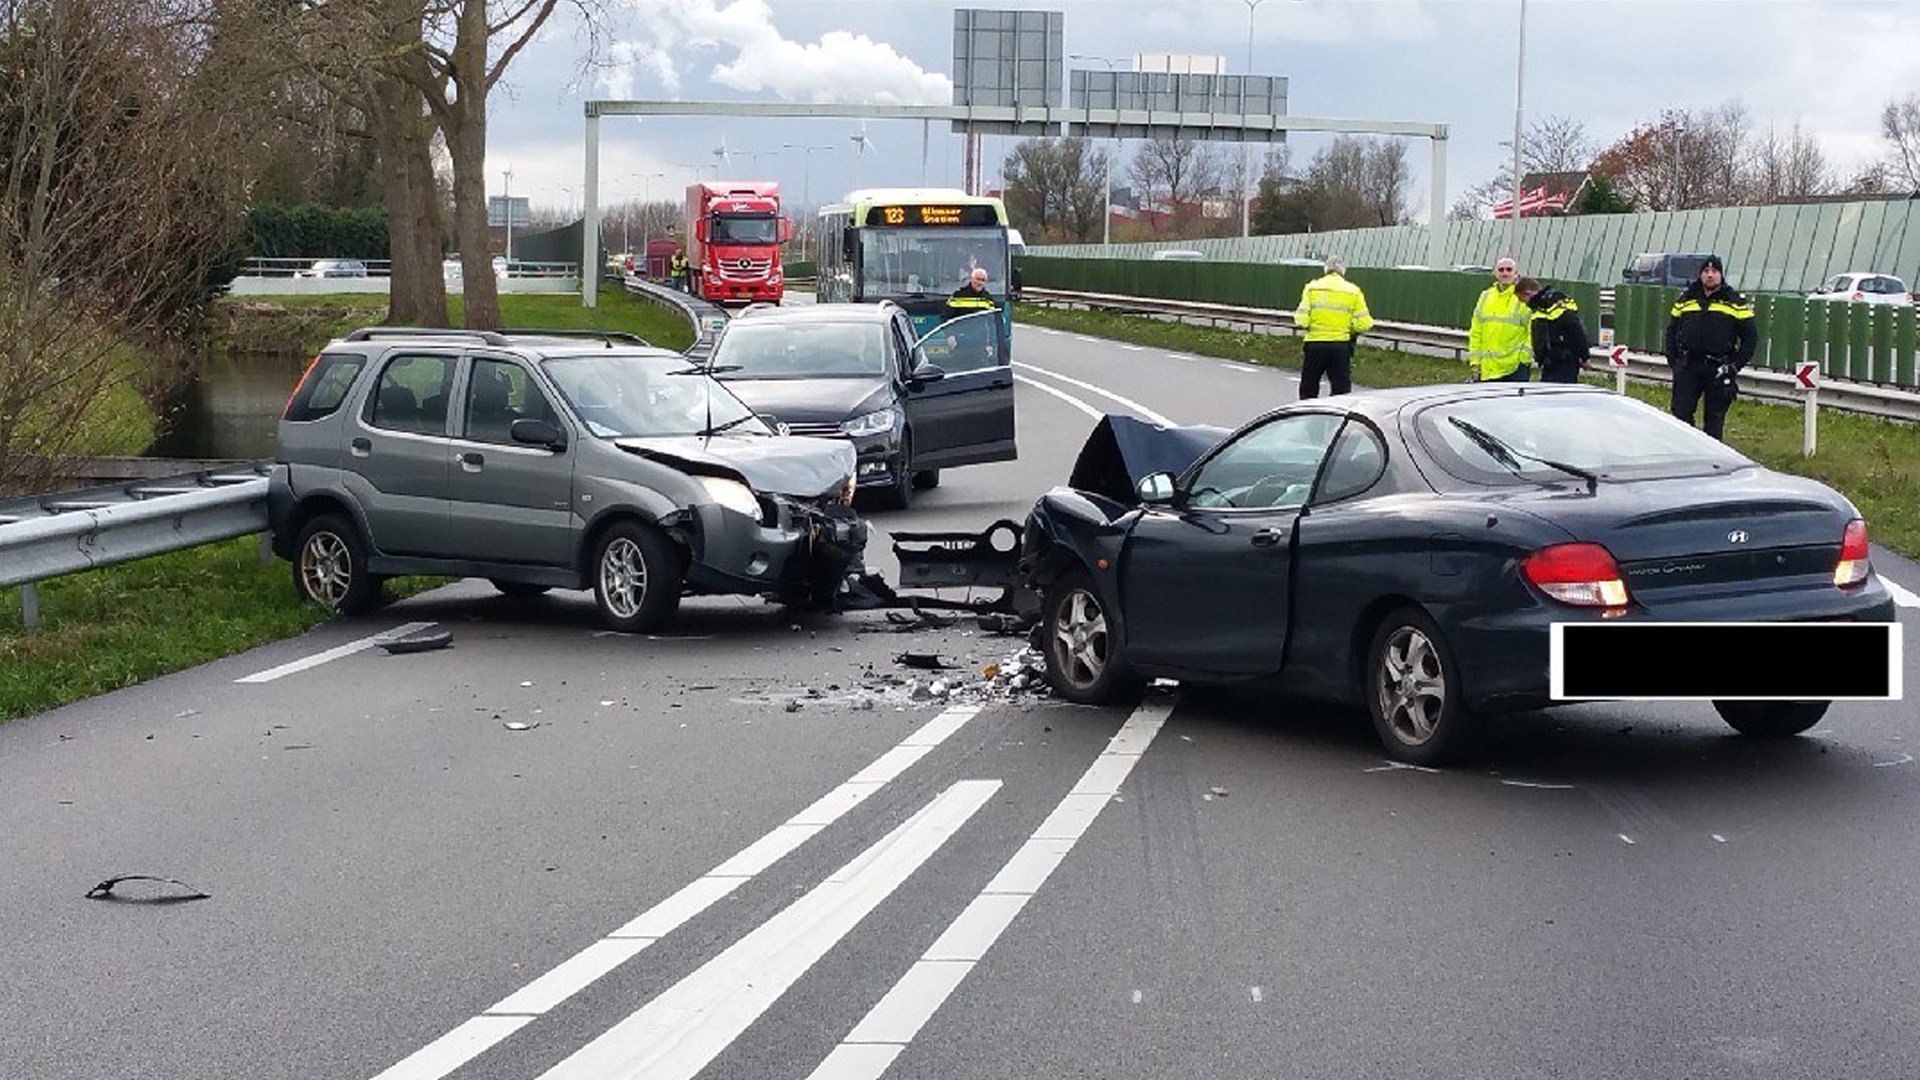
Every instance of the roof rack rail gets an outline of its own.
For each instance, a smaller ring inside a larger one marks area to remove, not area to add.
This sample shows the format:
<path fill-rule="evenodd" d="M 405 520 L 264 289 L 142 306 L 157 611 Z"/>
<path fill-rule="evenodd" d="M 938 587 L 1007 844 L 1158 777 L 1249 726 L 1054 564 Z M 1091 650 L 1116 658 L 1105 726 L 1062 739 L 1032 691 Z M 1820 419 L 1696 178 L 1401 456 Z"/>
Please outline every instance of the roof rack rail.
<path fill-rule="evenodd" d="M 562 338 L 579 338 L 605 341 L 610 345 L 616 342 L 651 347 L 651 343 L 637 335 L 627 332 L 589 329 L 513 327 L 500 329 L 499 333 L 506 335 L 539 336 Z"/>
<path fill-rule="evenodd" d="M 361 327 L 348 333 L 343 340 L 352 342 L 372 340 L 378 338 L 447 337 L 475 338 L 489 345 L 505 345 L 511 343 L 503 335 L 490 331 L 473 329 L 396 326 Z"/>

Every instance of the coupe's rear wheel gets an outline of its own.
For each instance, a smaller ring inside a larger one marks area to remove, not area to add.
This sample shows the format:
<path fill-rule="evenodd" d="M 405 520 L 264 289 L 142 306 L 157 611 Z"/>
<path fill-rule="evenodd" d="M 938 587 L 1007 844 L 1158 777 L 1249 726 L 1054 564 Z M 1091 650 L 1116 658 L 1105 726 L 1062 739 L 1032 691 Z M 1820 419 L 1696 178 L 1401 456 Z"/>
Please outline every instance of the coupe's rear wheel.
<path fill-rule="evenodd" d="M 307 522 L 300 531 L 292 571 L 295 590 L 301 598 L 342 614 L 360 614 L 377 607 L 381 599 L 382 579 L 368 572 L 365 546 L 352 522 L 339 514 L 323 514 Z"/>
<path fill-rule="evenodd" d="M 1831 703 L 1827 701 L 1770 701 L 1716 700 L 1712 704 L 1724 721 L 1743 735 L 1776 738 L 1798 735 L 1815 726 L 1824 716 Z"/>
<path fill-rule="evenodd" d="M 1456 759 L 1467 751 L 1475 734 L 1476 718 L 1466 709 L 1454 660 L 1439 627 L 1421 610 L 1409 607 L 1391 613 L 1376 630 L 1369 651 L 1365 678 L 1367 703 L 1376 730 L 1389 753 L 1397 759 L 1421 765 L 1438 765 Z"/>
<path fill-rule="evenodd" d="M 684 573 L 679 554 L 670 540 L 656 530 L 637 522 L 621 522 L 610 527 L 598 543 L 593 563 L 595 600 L 605 626 L 620 632 L 644 632 L 660 628 L 675 614 L 680 600 Z"/>
<path fill-rule="evenodd" d="M 531 597 L 541 595 L 549 591 L 551 587 L 547 585 L 499 579 L 491 579 L 491 583 L 498 592 L 509 597 Z"/>
<path fill-rule="evenodd" d="M 937 488 L 941 481 L 941 474 L 939 469 L 923 469 L 912 474 L 912 486 L 919 490 L 927 490 Z"/>
<path fill-rule="evenodd" d="M 1110 619 L 1091 578 L 1083 571 L 1076 570 L 1060 578 L 1048 589 L 1044 628 L 1045 664 L 1048 681 L 1061 697 L 1080 704 L 1109 704 L 1125 702 L 1138 696 L 1145 682 L 1132 672 L 1122 656 Z"/>

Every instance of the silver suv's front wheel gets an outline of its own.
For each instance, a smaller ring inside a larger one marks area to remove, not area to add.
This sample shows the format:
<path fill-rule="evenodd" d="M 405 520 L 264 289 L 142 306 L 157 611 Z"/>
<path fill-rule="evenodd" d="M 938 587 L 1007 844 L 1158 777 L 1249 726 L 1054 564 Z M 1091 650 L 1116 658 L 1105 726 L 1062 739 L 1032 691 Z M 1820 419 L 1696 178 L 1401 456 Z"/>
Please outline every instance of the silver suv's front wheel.
<path fill-rule="evenodd" d="M 359 614 L 375 608 L 380 602 L 382 579 L 368 573 L 365 546 L 351 522 L 339 514 L 326 514 L 313 518 L 300 530 L 293 566 L 293 582 L 296 593 L 301 598 L 342 614 Z"/>
<path fill-rule="evenodd" d="M 621 632 L 643 632 L 659 628 L 672 618 L 679 604 L 684 576 L 680 557 L 672 542 L 655 529 L 637 522 L 621 522 L 610 527 L 596 546 L 593 567 L 595 599 L 604 625 Z"/>

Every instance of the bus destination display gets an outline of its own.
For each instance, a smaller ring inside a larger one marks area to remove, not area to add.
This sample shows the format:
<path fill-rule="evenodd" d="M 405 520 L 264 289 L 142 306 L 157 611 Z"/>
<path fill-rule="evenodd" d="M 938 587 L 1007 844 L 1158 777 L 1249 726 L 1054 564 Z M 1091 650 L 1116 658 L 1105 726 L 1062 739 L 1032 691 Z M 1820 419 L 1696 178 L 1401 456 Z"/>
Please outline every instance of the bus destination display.
<path fill-rule="evenodd" d="M 868 214 L 867 224 L 871 226 L 894 227 L 944 226 L 977 226 L 997 224 L 996 215 L 992 205 L 919 204 L 915 205 L 886 205 L 873 207 Z"/>

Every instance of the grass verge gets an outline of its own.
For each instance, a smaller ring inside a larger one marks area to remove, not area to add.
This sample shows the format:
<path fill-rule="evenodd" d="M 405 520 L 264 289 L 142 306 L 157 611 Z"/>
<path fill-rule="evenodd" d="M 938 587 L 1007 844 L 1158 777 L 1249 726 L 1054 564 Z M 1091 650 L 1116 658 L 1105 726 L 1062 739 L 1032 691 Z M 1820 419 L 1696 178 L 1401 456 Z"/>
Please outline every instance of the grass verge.
<path fill-rule="evenodd" d="M 330 295 L 227 299 L 219 303 L 220 329 L 215 347 L 234 352 L 314 354 L 329 340 L 358 327 L 380 324 L 386 317 L 388 298 L 377 294 L 334 294 Z M 583 308 L 579 296 L 551 294 L 504 294 L 499 297 L 503 326 L 571 329 L 601 329 L 633 333 L 658 346 L 684 351 L 693 341 L 693 332 L 683 316 L 612 286 L 602 288 L 596 308 Z M 449 298 L 449 322 L 457 327 L 463 318 L 463 302 L 457 294 Z"/>
<path fill-rule="evenodd" d="M 1729 445 L 1769 468 L 1818 479 L 1842 492 L 1862 510 L 1874 540 L 1909 557 L 1920 558 L 1920 427 L 1828 410 L 1819 416 L 1817 454 L 1811 458 L 1803 457 L 1803 409 L 1742 398 L 1730 411 L 1725 435 Z M 1213 357 L 1237 359 L 1298 371 L 1303 355 L 1298 336 L 1245 333 L 1152 318 L 1090 311 L 1052 309 L 1021 303 L 1015 311 L 1018 321 L 1100 337 Z M 1356 385 L 1383 387 L 1453 382 L 1461 379 L 1465 364 L 1448 359 L 1363 347 L 1356 350 L 1352 376 Z M 1629 394 L 1665 410 L 1669 393 L 1663 385 L 1628 383 Z M 1612 379 L 1596 376 L 1589 381 L 1610 386 Z M 1124 353 L 1115 353 L 1115 363 L 1127 362 Z"/>
<path fill-rule="evenodd" d="M 303 632 L 330 617 L 323 609 L 295 599 L 286 561 L 261 562 L 259 540 L 245 537 L 41 582 L 39 589 L 41 624 L 37 631 L 24 630 L 18 588 L 0 590 L 0 722 L 46 710 Z M 411 577 L 388 581 L 386 595 L 396 600 L 439 584 L 441 579 Z M 184 612 L 181 597 L 192 597 L 191 612 Z"/>

